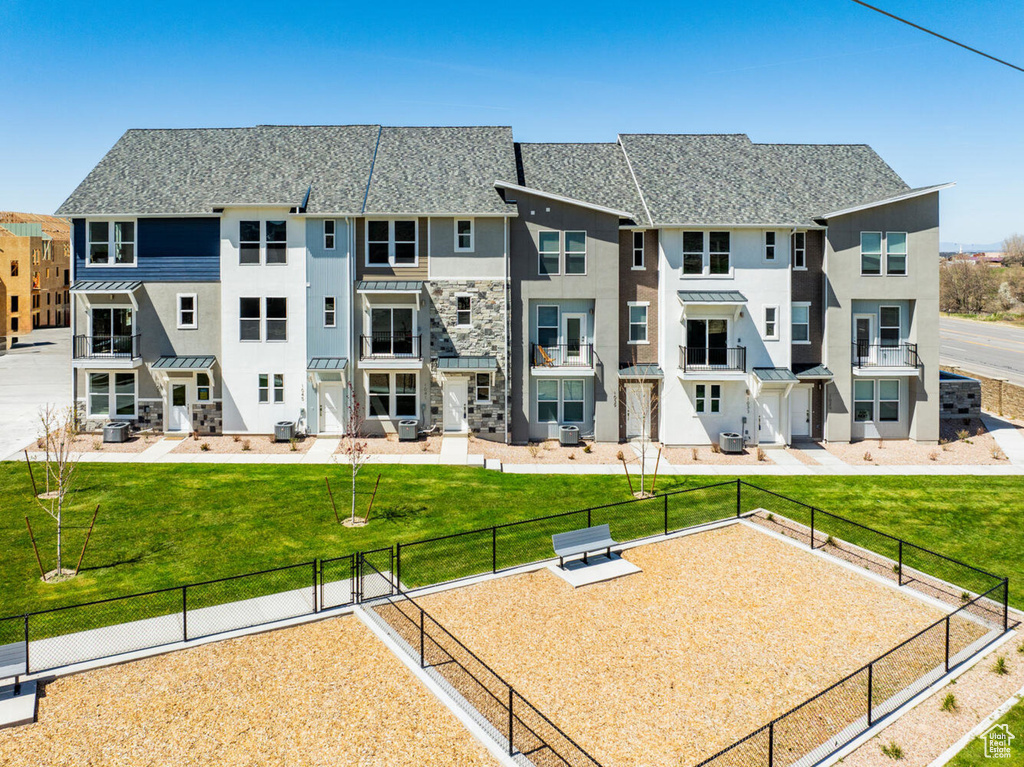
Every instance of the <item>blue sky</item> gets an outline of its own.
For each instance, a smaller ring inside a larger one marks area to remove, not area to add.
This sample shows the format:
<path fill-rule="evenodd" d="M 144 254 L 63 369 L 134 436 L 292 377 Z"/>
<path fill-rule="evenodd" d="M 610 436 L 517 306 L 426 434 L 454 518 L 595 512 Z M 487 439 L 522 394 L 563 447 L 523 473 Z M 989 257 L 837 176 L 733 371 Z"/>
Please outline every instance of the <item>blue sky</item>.
<path fill-rule="evenodd" d="M 0 208 L 51 213 L 127 128 L 342 123 L 511 125 L 522 141 L 609 141 L 620 132 L 741 132 L 760 142 L 869 143 L 913 186 L 956 180 L 958 187 L 942 193 L 942 240 L 986 244 L 1024 227 L 1024 75 L 945 43 L 844 0 L 771 2 L 754 0 L 633 4 L 522 2 L 463 6 L 435 3 L 71 3 L 5 0 L 0 5 L 0 70 L 5 84 L 0 132 Z M 979 0 L 878 0 L 884 8 L 1024 66 L 1024 4 Z"/>

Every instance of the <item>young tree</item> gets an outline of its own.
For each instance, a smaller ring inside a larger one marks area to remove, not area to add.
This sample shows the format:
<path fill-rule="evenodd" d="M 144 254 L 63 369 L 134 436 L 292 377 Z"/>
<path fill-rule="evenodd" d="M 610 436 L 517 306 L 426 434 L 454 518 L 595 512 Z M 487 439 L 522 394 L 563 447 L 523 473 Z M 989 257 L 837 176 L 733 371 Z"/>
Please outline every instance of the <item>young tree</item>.
<path fill-rule="evenodd" d="M 641 452 L 640 469 L 640 497 L 646 497 L 646 462 L 649 448 L 653 441 L 651 437 L 653 421 L 656 416 L 658 404 L 657 386 L 656 382 L 642 380 L 628 381 L 623 384 L 623 393 L 627 424 L 635 424 L 639 431 L 632 439 Z"/>
<path fill-rule="evenodd" d="M 1005 239 L 1003 243 L 1004 258 L 1003 263 L 1008 266 L 1024 264 L 1024 235 L 1018 233 L 1014 233 Z"/>
<path fill-rule="evenodd" d="M 74 407 L 58 408 L 51 404 L 40 410 L 40 419 L 43 434 L 40 439 L 44 450 L 45 492 L 39 494 L 36 499 L 40 506 L 56 523 L 56 577 L 61 577 L 64 573 L 62 565 L 63 543 L 63 515 L 67 508 L 67 496 L 71 492 L 79 456 L 74 450 L 75 440 L 79 433 L 78 419 Z"/>
<path fill-rule="evenodd" d="M 345 391 L 345 433 L 343 437 L 343 453 L 348 459 L 351 469 L 351 511 L 348 523 L 351 526 L 356 524 L 356 484 L 359 471 L 368 459 L 368 445 L 363 436 L 363 428 L 365 421 L 365 414 L 355 394 L 354 388 L 350 382 Z"/>

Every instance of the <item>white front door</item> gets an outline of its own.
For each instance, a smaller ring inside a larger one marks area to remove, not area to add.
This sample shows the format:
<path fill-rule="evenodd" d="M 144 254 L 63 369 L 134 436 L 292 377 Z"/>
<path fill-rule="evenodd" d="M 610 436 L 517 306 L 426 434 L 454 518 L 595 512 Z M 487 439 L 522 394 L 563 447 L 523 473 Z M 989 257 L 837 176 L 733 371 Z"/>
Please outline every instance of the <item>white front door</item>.
<path fill-rule="evenodd" d="M 444 431 L 463 432 L 467 431 L 468 380 L 464 379 L 451 379 L 444 382 Z"/>
<path fill-rule="evenodd" d="M 773 444 L 778 442 L 779 426 L 780 398 L 779 393 L 762 393 L 759 398 L 759 442 Z"/>
<path fill-rule="evenodd" d="M 650 437 L 651 405 L 650 385 L 638 383 L 626 383 L 625 388 L 626 424 L 626 438 L 631 439 L 639 437 Z"/>
<path fill-rule="evenodd" d="M 810 436 L 810 419 L 811 415 L 810 398 L 810 388 L 796 387 L 791 391 L 789 399 L 790 403 L 791 433 L 793 438 Z"/>
<path fill-rule="evenodd" d="M 170 390 L 169 427 L 171 431 L 191 431 L 188 402 L 188 385 L 184 383 L 171 383 Z"/>
<path fill-rule="evenodd" d="M 321 382 L 319 387 L 320 409 L 320 427 L 321 433 L 330 434 L 341 434 L 343 430 L 343 401 L 344 387 L 341 382 Z"/>

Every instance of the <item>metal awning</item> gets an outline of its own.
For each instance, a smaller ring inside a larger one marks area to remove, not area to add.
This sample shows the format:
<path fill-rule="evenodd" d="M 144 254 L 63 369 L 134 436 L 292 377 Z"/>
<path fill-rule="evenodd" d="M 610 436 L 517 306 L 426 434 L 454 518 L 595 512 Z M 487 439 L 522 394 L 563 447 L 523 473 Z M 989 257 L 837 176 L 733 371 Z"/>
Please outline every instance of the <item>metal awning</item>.
<path fill-rule="evenodd" d="M 96 292 L 101 293 L 133 293 L 143 286 L 141 281 L 76 281 L 71 288 L 71 292 L 90 293 Z"/>
<path fill-rule="evenodd" d="M 657 364 L 653 363 L 632 365 L 622 368 L 618 371 L 618 376 L 620 380 L 625 379 L 660 379 L 664 378 L 663 372 Z"/>
<path fill-rule="evenodd" d="M 722 304 L 726 305 L 741 304 L 745 304 L 747 300 L 745 296 L 739 291 L 681 291 L 676 292 L 681 303 L 688 304 Z"/>
<path fill-rule="evenodd" d="M 794 371 L 798 379 L 802 381 L 807 380 L 832 380 L 834 377 L 833 373 L 828 368 L 821 364 L 806 366 L 802 368 L 794 364 Z"/>
<path fill-rule="evenodd" d="M 423 285 L 423 281 L 361 281 L 356 283 L 356 293 L 419 293 L 422 289 Z"/>
<path fill-rule="evenodd" d="M 440 371 L 455 372 L 459 371 L 472 372 L 483 372 L 492 371 L 497 369 L 497 359 L 492 356 L 460 356 L 458 357 L 442 357 L 438 359 L 437 368 Z"/>
<path fill-rule="evenodd" d="M 752 371 L 755 376 L 763 383 L 793 383 L 798 381 L 797 377 L 792 371 L 787 368 L 761 367 L 755 367 Z"/>
<path fill-rule="evenodd" d="M 307 366 L 307 371 L 343 371 L 347 366 L 347 358 L 333 357 L 314 357 L 309 360 Z"/>
<path fill-rule="evenodd" d="M 200 356 L 161 356 L 149 366 L 153 370 L 176 371 L 206 371 L 211 369 L 216 361 L 216 357 L 212 355 Z"/>

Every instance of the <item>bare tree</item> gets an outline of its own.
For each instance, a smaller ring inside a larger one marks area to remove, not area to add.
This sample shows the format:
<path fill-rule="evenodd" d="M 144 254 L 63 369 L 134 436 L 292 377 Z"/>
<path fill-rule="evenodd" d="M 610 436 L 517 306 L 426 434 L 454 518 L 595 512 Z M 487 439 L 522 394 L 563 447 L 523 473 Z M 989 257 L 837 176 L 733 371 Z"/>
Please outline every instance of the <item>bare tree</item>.
<path fill-rule="evenodd" d="M 640 468 L 640 497 L 646 497 L 646 461 L 649 447 L 652 443 L 653 422 L 657 412 L 658 398 L 656 383 L 644 380 L 626 381 L 623 385 L 627 429 L 632 422 L 638 429 L 638 433 L 632 438 L 641 453 Z"/>
<path fill-rule="evenodd" d="M 1008 266 L 1013 265 L 1024 265 L 1024 235 L 1015 232 L 1003 241 L 1003 246 L 1004 256 L 1003 263 Z"/>
<path fill-rule="evenodd" d="M 79 433 L 78 417 L 74 407 L 58 408 L 51 404 L 40 410 L 40 420 L 43 433 L 40 439 L 44 451 L 45 491 L 36 496 L 37 503 L 56 523 L 56 554 L 57 558 L 56 577 L 60 577 L 65 573 L 62 566 L 63 544 L 63 516 L 67 508 L 67 497 L 72 489 L 79 456 L 74 450 L 75 440 Z"/>
<path fill-rule="evenodd" d="M 969 261 L 955 260 L 944 264 L 940 268 L 940 309 L 947 312 L 980 313 L 993 291 L 992 281 L 989 269 Z"/>
<path fill-rule="evenodd" d="M 350 382 L 346 388 L 345 419 L 345 433 L 343 437 L 343 452 L 350 464 L 351 470 L 351 508 L 350 517 L 347 524 L 351 526 L 357 524 L 356 509 L 356 487 L 358 473 L 369 457 L 368 450 L 368 445 L 363 436 L 363 428 L 365 421 L 365 414 L 355 394 L 354 388 Z"/>

